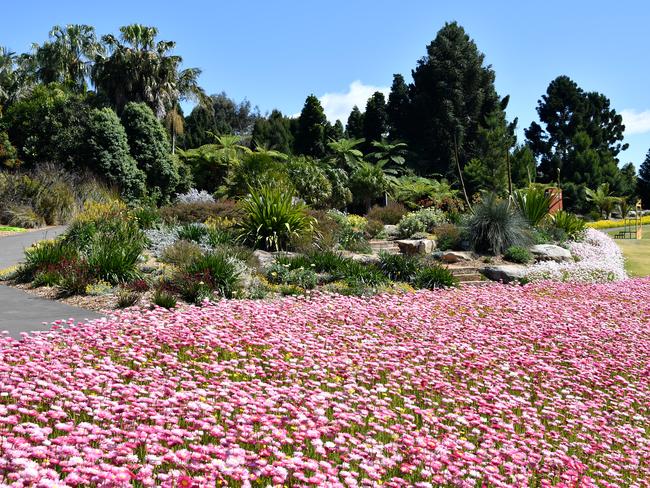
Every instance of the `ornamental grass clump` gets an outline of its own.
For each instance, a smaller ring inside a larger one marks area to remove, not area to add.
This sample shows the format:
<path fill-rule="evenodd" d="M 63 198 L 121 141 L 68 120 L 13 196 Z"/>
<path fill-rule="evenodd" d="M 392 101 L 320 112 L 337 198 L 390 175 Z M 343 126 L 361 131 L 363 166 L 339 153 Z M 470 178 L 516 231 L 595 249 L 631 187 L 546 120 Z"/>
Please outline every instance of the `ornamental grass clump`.
<path fill-rule="evenodd" d="M 291 193 L 271 186 L 264 186 L 257 189 L 250 188 L 250 194 L 242 200 L 241 204 L 244 216 L 235 226 L 240 241 L 258 249 L 277 251 L 286 250 L 292 239 L 298 238 L 312 231 L 315 223 L 311 217 L 307 214 L 305 205 L 295 201 Z"/>
<path fill-rule="evenodd" d="M 502 254 L 509 246 L 525 246 L 531 242 L 530 229 L 527 223 L 514 206 L 507 200 L 501 199 L 494 195 L 489 194 L 484 196 L 481 202 L 473 207 L 473 212 L 470 216 L 467 223 L 469 240 L 473 250 L 497 255 Z"/>

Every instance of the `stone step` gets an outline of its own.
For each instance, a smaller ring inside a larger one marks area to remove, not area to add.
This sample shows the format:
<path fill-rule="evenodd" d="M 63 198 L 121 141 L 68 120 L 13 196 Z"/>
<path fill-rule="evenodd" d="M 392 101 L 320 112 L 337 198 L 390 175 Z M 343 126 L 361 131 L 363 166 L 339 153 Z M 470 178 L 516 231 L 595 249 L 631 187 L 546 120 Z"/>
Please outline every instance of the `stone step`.
<path fill-rule="evenodd" d="M 478 274 L 463 274 L 459 275 L 454 275 L 456 279 L 460 282 L 465 282 L 482 281 L 482 275 Z"/>
<path fill-rule="evenodd" d="M 478 268 L 472 267 L 448 267 L 448 268 L 452 273 L 457 274 L 478 274 L 480 273 Z"/>

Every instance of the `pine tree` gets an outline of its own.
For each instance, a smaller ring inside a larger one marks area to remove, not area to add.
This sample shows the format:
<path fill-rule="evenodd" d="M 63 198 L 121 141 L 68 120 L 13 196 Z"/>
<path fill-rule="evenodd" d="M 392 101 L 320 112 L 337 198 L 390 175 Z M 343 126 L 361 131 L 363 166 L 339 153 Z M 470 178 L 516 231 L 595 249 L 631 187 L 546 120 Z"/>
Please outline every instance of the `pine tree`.
<path fill-rule="evenodd" d="M 350 139 L 360 139 L 364 137 L 364 116 L 355 104 L 348 118 L 346 128 L 346 137 Z"/>
<path fill-rule="evenodd" d="M 407 136 L 409 101 L 409 91 L 408 86 L 405 82 L 404 77 L 400 74 L 393 74 L 393 81 L 387 104 L 388 125 L 389 135 L 391 140 L 406 140 Z"/>
<path fill-rule="evenodd" d="M 325 129 L 327 122 L 325 114 L 320 102 L 316 96 L 310 95 L 306 100 L 298 120 L 297 131 L 295 141 L 295 147 L 298 154 L 303 154 L 315 157 L 322 157 L 325 153 Z"/>
<path fill-rule="evenodd" d="M 477 155 L 479 130 L 487 115 L 500 109 L 500 100 L 494 85 L 495 74 L 491 67 L 484 65 L 484 56 L 459 24 L 453 22 L 446 24 L 427 47 L 427 55 L 421 59 L 412 74 L 414 82 L 411 88 L 408 133 L 408 143 L 410 148 L 417 151 L 423 170 L 429 173 L 437 173 L 460 178 L 458 169 Z"/>
<path fill-rule="evenodd" d="M 367 101 L 364 117 L 363 133 L 365 152 L 370 152 L 372 149 L 372 141 L 381 141 L 388 129 L 387 125 L 388 119 L 386 108 L 386 102 L 383 93 L 379 92 L 375 92 Z"/>
<path fill-rule="evenodd" d="M 645 159 L 639 168 L 638 179 L 638 193 L 642 201 L 643 208 L 646 209 L 650 208 L 650 149 L 646 155 Z"/>

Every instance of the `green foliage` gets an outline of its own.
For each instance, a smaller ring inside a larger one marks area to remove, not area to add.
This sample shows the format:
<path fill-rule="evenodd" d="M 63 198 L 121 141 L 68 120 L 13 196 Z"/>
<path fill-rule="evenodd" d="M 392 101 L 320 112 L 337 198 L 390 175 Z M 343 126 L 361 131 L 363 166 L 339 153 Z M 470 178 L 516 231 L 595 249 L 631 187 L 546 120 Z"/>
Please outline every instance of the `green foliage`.
<path fill-rule="evenodd" d="M 295 267 L 296 263 L 284 264 L 281 262 L 276 262 L 271 266 L 267 272 L 267 277 L 270 283 L 293 285 L 307 290 L 315 288 L 318 283 L 318 277 L 315 271 L 311 268 L 299 267 Z"/>
<path fill-rule="evenodd" d="M 177 222 L 182 224 L 198 222 L 204 222 L 211 218 L 218 218 L 232 220 L 236 220 L 241 216 L 241 212 L 234 200 L 219 200 L 215 202 L 179 203 L 165 206 L 160 209 L 160 215 L 164 222 L 171 223 Z"/>
<path fill-rule="evenodd" d="M 85 294 L 87 288 L 93 282 L 94 274 L 89 265 L 84 259 L 73 259 L 69 261 L 63 261 L 58 264 L 56 268 L 60 276 L 60 278 L 57 285 L 61 296 L 81 295 Z"/>
<path fill-rule="evenodd" d="M 298 120 L 297 131 L 295 138 L 295 148 L 297 153 L 315 157 L 322 157 L 325 153 L 325 127 L 327 122 L 325 114 L 318 98 L 313 95 L 309 95 L 306 100 Z"/>
<path fill-rule="evenodd" d="M 493 195 L 486 195 L 480 203 L 474 206 L 473 212 L 468 221 L 468 227 L 470 244 L 473 249 L 480 252 L 486 252 L 496 255 L 501 254 L 509 247 L 515 245 L 526 245 L 530 240 L 529 227 L 519 212 L 511 205 L 509 201 L 500 199 Z"/>
<path fill-rule="evenodd" d="M 408 137 L 409 123 L 408 119 L 409 113 L 409 88 L 401 74 L 394 74 L 391 88 L 386 109 L 388 118 L 388 127 L 391 140 L 404 140 Z"/>
<path fill-rule="evenodd" d="M 420 261 L 416 257 L 400 254 L 390 254 L 383 251 L 380 255 L 380 260 L 378 267 L 388 278 L 394 281 L 411 282 L 416 275 L 421 265 Z"/>
<path fill-rule="evenodd" d="M 161 221 L 161 217 L 157 208 L 157 207 L 150 205 L 142 205 L 134 208 L 131 212 L 138 225 L 139 228 L 145 230 L 153 228 L 157 224 Z"/>
<path fill-rule="evenodd" d="M 199 244 L 204 241 L 205 238 L 207 238 L 209 231 L 208 227 L 203 224 L 190 223 L 182 225 L 178 232 L 178 238 L 182 240 L 189 241 Z"/>
<path fill-rule="evenodd" d="M 402 203 L 390 201 L 386 206 L 380 206 L 376 205 L 372 207 L 365 217 L 369 220 L 375 220 L 380 221 L 384 224 L 389 225 L 397 225 L 403 216 L 408 212 L 405 206 Z"/>
<path fill-rule="evenodd" d="M 427 208 L 408 213 L 401 218 L 398 224 L 398 230 L 401 237 L 407 238 L 412 236 L 417 233 L 427 233 L 431 232 L 439 225 L 446 222 L 445 214 L 439 210 L 434 208 Z"/>
<path fill-rule="evenodd" d="M 141 294 L 133 290 L 126 288 L 119 288 L 117 295 L 117 308 L 127 308 L 136 305 L 139 301 L 141 297 Z"/>
<path fill-rule="evenodd" d="M 454 224 L 448 223 L 444 223 L 436 227 L 435 232 L 438 250 L 444 251 L 452 249 L 458 249 L 461 239 L 461 230 Z"/>
<path fill-rule="evenodd" d="M 427 47 L 426 55 L 421 59 L 413 72 L 413 84 L 410 91 L 408 146 L 417 151 L 422 167 L 428 173 L 457 174 L 455 164 L 456 152 L 461 163 L 480 156 L 478 136 L 480 126 L 488 115 L 500 109 L 500 101 L 494 86 L 495 73 L 490 66 L 484 64 L 484 56 L 459 23 L 446 23 Z"/>
<path fill-rule="evenodd" d="M 112 284 L 116 284 L 130 281 L 139 276 L 137 265 L 141 254 L 145 246 L 144 236 L 134 223 L 125 222 L 121 225 L 116 225 L 111 233 L 104 232 L 98 233 L 93 237 L 87 252 L 87 258 L 88 264 L 96 277 Z"/>
<path fill-rule="evenodd" d="M 372 150 L 372 141 L 381 141 L 384 136 L 388 131 L 388 118 L 384 93 L 379 92 L 375 92 L 367 101 L 364 117 L 363 128 L 363 136 L 365 140 L 366 153 Z"/>
<path fill-rule="evenodd" d="M 50 269 L 65 261 L 72 261 L 78 259 L 78 251 L 59 239 L 42 241 L 25 250 L 25 255 L 23 264 L 18 268 L 17 278 L 21 281 L 31 281 L 38 272 Z"/>
<path fill-rule="evenodd" d="M 650 208 L 650 149 L 639 168 L 638 179 L 638 193 L 642 201 L 643 208 Z"/>
<path fill-rule="evenodd" d="M 143 103 L 135 103 L 131 102 L 126 105 L 122 114 L 122 123 L 127 135 L 131 154 L 137 163 L 138 168 L 146 175 L 147 186 L 153 195 L 158 195 L 162 201 L 167 201 L 172 195 L 180 180 L 177 165 L 170 154 L 171 150 L 167 134 L 165 129 L 149 107 Z"/>
<path fill-rule="evenodd" d="M 361 160 L 350 175 L 350 187 L 353 197 L 353 201 L 357 207 L 361 209 L 365 212 L 369 211 L 374 200 L 384 195 L 388 188 L 388 182 L 381 167 Z"/>
<path fill-rule="evenodd" d="M 194 242 L 191 242 L 183 240 L 179 240 L 170 246 L 166 247 L 163 251 L 160 260 L 161 262 L 175 265 L 181 267 L 188 265 L 191 262 L 197 259 L 202 253 L 200 246 Z"/>
<path fill-rule="evenodd" d="M 518 209 L 531 226 L 536 227 L 548 216 L 551 203 L 551 196 L 545 192 L 543 188 L 535 187 L 530 187 L 525 190 L 516 190 L 513 194 L 513 199 Z"/>
<path fill-rule="evenodd" d="M 521 188 L 528 187 L 535 182 L 537 175 L 537 165 L 533 151 L 528 145 L 519 145 L 514 148 L 510 157 L 511 167 L 511 175 L 514 188 Z"/>
<path fill-rule="evenodd" d="M 285 116 L 279 111 L 274 109 L 271 113 L 268 118 L 257 118 L 253 128 L 252 137 L 253 145 L 268 148 L 287 154 L 291 154 L 294 143 L 294 138 L 291 132 L 291 119 Z"/>
<path fill-rule="evenodd" d="M 158 306 L 163 308 L 170 309 L 175 308 L 177 304 L 176 298 L 170 293 L 166 291 L 158 289 L 153 293 L 152 298 L 152 303 Z"/>
<path fill-rule="evenodd" d="M 220 253 L 207 253 L 190 262 L 183 270 L 179 283 L 182 297 L 188 301 L 196 303 L 202 299 L 207 298 L 214 292 L 225 298 L 232 298 L 239 287 L 239 280 L 241 272 L 234 259 L 228 257 Z"/>
<path fill-rule="evenodd" d="M 416 209 L 422 207 L 435 207 L 445 211 L 458 211 L 462 209 L 463 204 L 458 198 L 458 191 L 452 188 L 446 179 L 438 180 L 406 175 L 391 181 L 391 193 L 394 199 L 411 209 Z"/>
<path fill-rule="evenodd" d="M 7 132 L 3 130 L 0 130 L 0 169 L 5 168 L 11 169 L 19 167 L 21 163 L 18 157 L 18 152 L 9 139 Z"/>
<path fill-rule="evenodd" d="M 417 288 L 431 289 L 446 288 L 458 286 L 458 281 L 450 270 L 440 265 L 435 265 L 433 266 L 421 268 L 416 275 L 413 282 Z"/>
<path fill-rule="evenodd" d="M 591 202 L 598 210 L 602 217 L 604 214 L 605 219 L 609 219 L 611 213 L 614 209 L 619 201 L 619 199 L 610 193 L 610 188 L 608 183 L 603 183 L 595 190 L 587 188 L 585 190 L 587 201 Z"/>
<path fill-rule="evenodd" d="M 507 261 L 514 262 L 512 263 L 526 264 L 532 261 L 532 256 L 530 252 L 527 248 L 519 246 L 512 246 L 507 248 L 502 257 Z"/>
<path fill-rule="evenodd" d="M 244 215 L 242 219 L 236 226 L 240 240 L 254 247 L 269 250 L 285 250 L 292 239 L 312 231 L 314 224 L 313 219 L 307 215 L 305 206 L 299 203 L 294 203 L 292 194 L 277 187 L 265 186 L 258 189 L 250 189 L 250 195 L 242 201 L 242 206 Z"/>
<path fill-rule="evenodd" d="M 350 139 L 362 139 L 364 136 L 364 117 L 363 113 L 359 110 L 358 106 L 355 105 L 352 109 L 347 121 L 346 128 L 346 137 Z"/>
<path fill-rule="evenodd" d="M 232 167 L 226 183 L 227 195 L 245 195 L 248 191 L 249 187 L 274 186 L 281 186 L 290 187 L 291 185 L 287 171 L 286 164 L 282 161 L 287 157 L 278 153 L 271 151 L 256 151 L 244 155 L 239 163 Z"/>
<path fill-rule="evenodd" d="M 144 195 L 146 191 L 145 184 L 145 175 L 129 152 L 129 145 L 126 132 L 115 112 L 109 108 L 92 110 L 89 116 L 86 154 L 87 162 L 93 170 L 110 184 L 117 186 L 124 197 L 129 200 L 136 199 Z"/>
<path fill-rule="evenodd" d="M 347 260 L 345 265 L 336 270 L 332 274 L 333 278 L 337 280 L 342 280 L 350 286 L 357 287 L 375 287 L 386 283 L 388 279 L 382 271 L 373 265 L 366 265 L 357 261 L 351 260 Z"/>
<path fill-rule="evenodd" d="M 553 215 L 552 221 L 554 227 L 563 231 L 569 237 L 574 240 L 578 239 L 583 234 L 586 229 L 586 222 L 574 214 L 564 211 L 559 211 Z"/>
<path fill-rule="evenodd" d="M 299 196 L 309 205 L 313 208 L 322 208 L 326 207 L 332 196 L 332 183 L 329 181 L 326 170 L 320 163 L 303 156 L 291 158 L 286 166 L 291 183 L 296 190 Z"/>

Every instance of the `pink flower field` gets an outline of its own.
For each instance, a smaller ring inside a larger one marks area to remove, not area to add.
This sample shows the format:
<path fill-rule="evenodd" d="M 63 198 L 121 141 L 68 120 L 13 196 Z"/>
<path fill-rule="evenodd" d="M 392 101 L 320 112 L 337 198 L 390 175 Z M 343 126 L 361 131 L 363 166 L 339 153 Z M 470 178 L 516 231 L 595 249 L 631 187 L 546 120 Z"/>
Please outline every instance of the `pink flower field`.
<path fill-rule="evenodd" d="M 36 487 L 117 486 L 279 486 L 640 487 L 650 486 L 650 279 L 601 284 L 541 283 L 524 286 L 495 285 L 479 288 L 359 298 L 325 295 L 269 301 L 230 301 L 173 311 L 127 310 L 111 318 L 16 341 L 4 336 L 0 343 L 0 486 Z"/>

